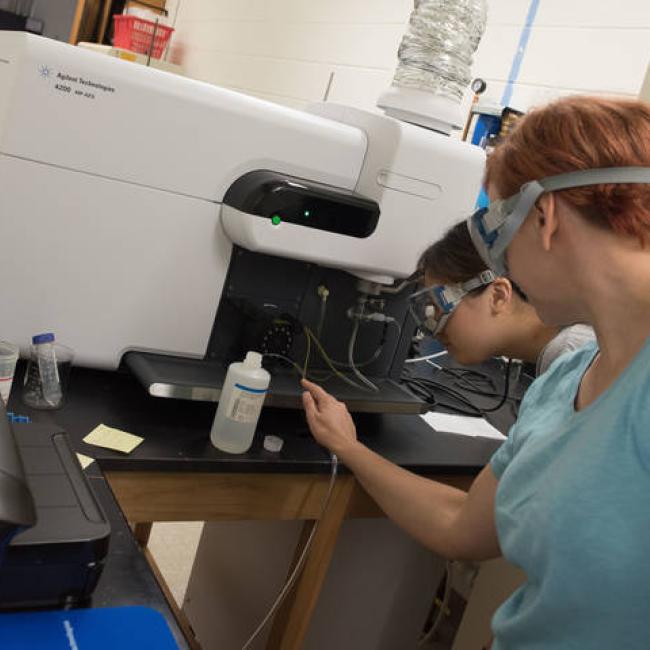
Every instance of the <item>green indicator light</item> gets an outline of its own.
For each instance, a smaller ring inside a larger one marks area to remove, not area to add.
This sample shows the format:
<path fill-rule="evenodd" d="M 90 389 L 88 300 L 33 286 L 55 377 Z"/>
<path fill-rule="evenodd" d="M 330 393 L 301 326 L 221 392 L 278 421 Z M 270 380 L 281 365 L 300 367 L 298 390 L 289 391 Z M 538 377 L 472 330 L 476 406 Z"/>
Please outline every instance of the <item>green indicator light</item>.
<path fill-rule="evenodd" d="M 280 224 L 282 220 L 280 216 L 276 214 L 272 216 L 271 221 L 274 226 L 276 226 Z"/>
<path fill-rule="evenodd" d="M 304 212 L 304 216 L 306 217 L 310 217 L 310 213 L 311 214 L 309 210 L 305 210 Z"/>

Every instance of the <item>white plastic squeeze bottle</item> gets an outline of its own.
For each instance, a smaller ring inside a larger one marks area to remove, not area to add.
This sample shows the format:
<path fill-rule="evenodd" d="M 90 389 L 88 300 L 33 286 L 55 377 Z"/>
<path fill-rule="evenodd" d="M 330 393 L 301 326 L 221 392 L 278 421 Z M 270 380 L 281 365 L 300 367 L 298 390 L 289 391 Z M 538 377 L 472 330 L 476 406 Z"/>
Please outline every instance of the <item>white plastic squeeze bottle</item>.
<path fill-rule="evenodd" d="M 259 417 L 270 381 L 270 374 L 261 367 L 262 357 L 260 353 L 250 351 L 243 362 L 236 362 L 229 365 L 210 436 L 211 442 L 216 448 L 229 453 L 237 454 L 246 452 L 251 446 Z"/>

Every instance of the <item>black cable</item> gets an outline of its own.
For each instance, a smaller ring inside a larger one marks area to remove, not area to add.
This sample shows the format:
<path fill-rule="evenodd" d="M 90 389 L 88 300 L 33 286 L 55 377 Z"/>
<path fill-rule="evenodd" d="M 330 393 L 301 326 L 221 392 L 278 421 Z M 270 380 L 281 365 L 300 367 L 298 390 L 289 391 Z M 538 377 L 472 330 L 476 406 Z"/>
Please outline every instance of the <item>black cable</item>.
<path fill-rule="evenodd" d="M 509 360 L 506 367 L 505 372 L 504 391 L 498 389 L 493 378 L 485 373 L 471 369 L 461 368 L 442 368 L 441 372 L 455 376 L 457 380 L 451 385 L 455 388 L 486 397 L 502 397 L 501 401 L 495 407 L 480 409 L 485 412 L 491 412 L 499 409 L 509 397 L 509 392 L 512 360 Z M 481 386 L 481 382 L 487 386 Z M 475 377 L 476 381 L 470 380 Z"/>
<path fill-rule="evenodd" d="M 476 417 L 482 417 L 481 409 L 475 405 L 463 394 L 446 385 L 432 380 L 422 379 L 407 379 L 404 382 L 414 394 L 422 399 L 430 405 L 431 409 L 441 407 L 463 414 Z M 434 392 L 436 390 L 446 393 L 459 402 L 467 408 L 462 408 L 455 404 L 444 403 L 438 399 Z"/>
<path fill-rule="evenodd" d="M 482 417 L 486 414 L 499 410 L 509 399 L 520 400 L 509 396 L 512 361 L 509 358 L 505 370 L 504 388 L 502 392 L 498 390 L 493 378 L 482 372 L 466 368 L 438 368 L 438 372 L 450 375 L 455 379 L 450 383 L 444 383 L 433 378 L 402 376 L 402 382 L 416 395 L 434 407 L 443 407 L 465 415 Z M 487 408 L 478 406 L 467 396 L 462 391 L 485 397 L 501 397 L 496 405 Z M 445 393 L 461 404 L 461 406 L 441 402 L 435 393 L 436 391 Z"/>
<path fill-rule="evenodd" d="M 482 396 L 491 397 L 501 397 L 502 391 L 498 389 L 492 377 L 485 373 L 476 370 L 464 368 L 448 368 L 444 367 L 439 370 L 443 373 L 454 376 L 457 381 L 453 383 L 457 388 L 466 390 Z"/>
<path fill-rule="evenodd" d="M 488 409 L 483 409 L 483 413 L 488 413 L 496 411 L 500 409 L 505 403 L 508 398 L 509 393 L 510 377 L 511 373 L 512 359 L 508 359 L 506 366 L 505 373 L 505 382 L 503 395 L 499 403 L 495 406 Z"/>

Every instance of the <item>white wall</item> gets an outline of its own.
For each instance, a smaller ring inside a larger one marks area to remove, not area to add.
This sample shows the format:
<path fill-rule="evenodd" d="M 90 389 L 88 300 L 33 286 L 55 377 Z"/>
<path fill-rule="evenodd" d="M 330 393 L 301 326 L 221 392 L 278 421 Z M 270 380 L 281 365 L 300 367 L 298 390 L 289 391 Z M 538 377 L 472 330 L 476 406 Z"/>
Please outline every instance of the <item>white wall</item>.
<path fill-rule="evenodd" d="M 379 92 L 389 84 L 395 64 L 397 47 L 411 8 L 411 0 L 180 0 L 175 43 L 182 41 L 186 46 L 185 66 L 190 76 L 234 88 L 289 105 L 299 106 L 322 99 L 331 72 L 335 73 L 330 95 L 331 101 L 341 101 L 368 108 L 372 107 Z"/>
<path fill-rule="evenodd" d="M 600 93 L 637 96 L 650 58 L 650 0 L 624 0 L 617 2 L 601 0 L 540 0 L 537 14 L 524 57 L 518 81 L 514 88 L 512 105 L 525 109 L 532 104 L 543 102 L 555 96 L 576 93 Z M 520 33 L 530 4 L 529 0 L 491 0 L 490 6 L 491 11 L 485 36 L 478 51 L 474 70 L 476 75 L 485 78 L 493 95 L 500 99 L 519 40 Z"/>
<path fill-rule="evenodd" d="M 649 64 L 645 77 L 639 96 L 645 101 L 650 102 L 650 66 Z"/>
<path fill-rule="evenodd" d="M 412 7 L 412 0 L 168 0 L 171 17 L 176 16 L 175 46 L 183 45 L 186 70 L 190 76 L 292 106 L 300 106 L 322 99 L 332 71 L 334 75 L 329 100 L 372 109 L 379 93 L 391 82 L 397 48 Z M 523 109 L 552 97 L 575 92 L 638 94 L 650 57 L 650 0 L 541 0 L 511 104 Z M 529 0 L 489 0 L 488 28 L 476 56 L 474 74 L 488 81 L 488 94 L 500 101 L 530 4 Z"/>

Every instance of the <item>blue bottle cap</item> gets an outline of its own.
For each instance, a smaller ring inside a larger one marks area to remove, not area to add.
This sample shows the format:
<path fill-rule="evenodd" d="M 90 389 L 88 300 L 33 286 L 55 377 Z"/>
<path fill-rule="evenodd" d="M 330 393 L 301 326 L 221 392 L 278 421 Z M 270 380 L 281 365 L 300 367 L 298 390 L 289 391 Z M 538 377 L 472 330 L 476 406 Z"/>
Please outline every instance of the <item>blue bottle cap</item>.
<path fill-rule="evenodd" d="M 36 345 L 44 343 L 49 343 L 54 342 L 55 338 L 54 334 L 50 332 L 46 333 L 43 333 L 32 337 L 32 344 Z"/>

